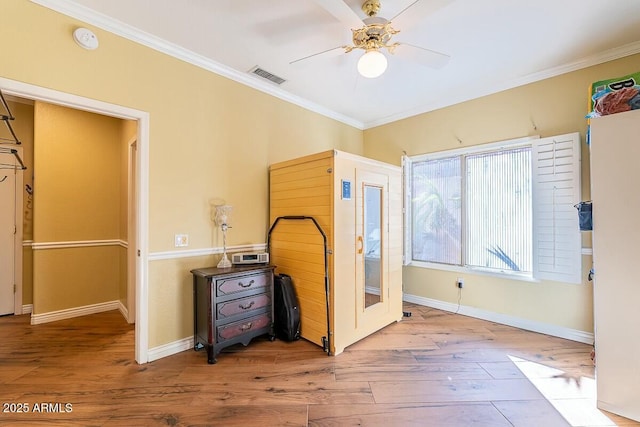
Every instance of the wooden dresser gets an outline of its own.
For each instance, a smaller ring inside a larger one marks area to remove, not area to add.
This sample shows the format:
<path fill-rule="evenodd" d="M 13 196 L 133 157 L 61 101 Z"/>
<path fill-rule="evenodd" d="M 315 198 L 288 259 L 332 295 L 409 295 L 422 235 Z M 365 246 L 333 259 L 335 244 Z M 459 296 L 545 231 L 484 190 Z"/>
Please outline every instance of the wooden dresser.
<path fill-rule="evenodd" d="M 254 338 L 268 333 L 270 339 L 274 339 L 273 318 L 273 274 L 274 266 L 260 265 L 225 268 L 223 269 L 213 267 L 192 270 L 194 291 L 194 350 L 205 348 L 207 352 L 208 364 L 216 363 L 216 357 L 221 350 L 234 344 L 241 343 L 246 346 Z"/>

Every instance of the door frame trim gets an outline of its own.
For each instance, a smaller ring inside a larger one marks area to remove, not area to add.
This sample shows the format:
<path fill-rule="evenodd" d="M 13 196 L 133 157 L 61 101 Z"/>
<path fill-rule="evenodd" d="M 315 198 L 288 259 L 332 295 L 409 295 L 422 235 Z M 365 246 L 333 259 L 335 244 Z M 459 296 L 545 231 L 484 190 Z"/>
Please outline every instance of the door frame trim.
<path fill-rule="evenodd" d="M 127 142 L 128 159 L 127 166 L 127 198 L 128 202 L 127 215 L 127 315 L 127 320 L 130 324 L 135 322 L 136 304 L 136 297 L 137 269 L 135 266 L 137 257 L 136 252 L 138 248 L 137 239 L 138 217 L 137 219 L 138 206 L 137 202 L 138 186 L 137 157 L 138 143 L 137 136 Z"/>
<path fill-rule="evenodd" d="M 14 283 L 15 287 L 14 296 L 14 314 L 19 315 L 23 314 L 23 271 L 22 267 L 23 263 L 23 212 L 23 191 L 24 179 L 23 175 L 24 171 L 19 174 L 16 170 L 15 177 L 15 217 L 14 222 L 15 226 L 14 241 Z M 14 147 L 22 158 L 24 158 L 22 147 Z"/>
<path fill-rule="evenodd" d="M 149 295 L 148 280 L 149 178 L 149 130 L 150 114 L 144 111 L 63 92 L 26 83 L 0 77 L 0 86 L 6 94 L 45 102 L 122 119 L 136 120 L 138 124 L 137 137 L 138 146 L 137 165 L 138 170 L 136 187 L 139 191 L 136 195 L 138 209 L 137 214 L 137 248 L 140 252 L 136 264 L 136 302 L 135 325 L 135 360 L 141 364 L 148 362 L 149 311 L 148 302 Z"/>

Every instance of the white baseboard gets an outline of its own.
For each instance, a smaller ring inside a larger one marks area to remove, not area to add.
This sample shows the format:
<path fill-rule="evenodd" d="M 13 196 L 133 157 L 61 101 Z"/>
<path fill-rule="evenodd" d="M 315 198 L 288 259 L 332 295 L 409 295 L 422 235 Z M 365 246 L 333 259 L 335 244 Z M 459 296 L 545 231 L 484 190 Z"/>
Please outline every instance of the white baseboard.
<path fill-rule="evenodd" d="M 570 340 L 583 343 L 590 344 L 594 344 L 594 334 L 592 333 L 559 326 L 516 317 L 475 308 L 432 299 L 408 294 L 403 294 L 403 300 L 409 302 L 446 311 L 453 312 L 464 315 L 501 324 Z"/>
<path fill-rule="evenodd" d="M 38 314 L 32 314 L 31 319 L 31 325 L 41 324 L 59 320 L 73 318 L 108 311 L 119 309 L 119 301 L 110 301 L 112 302 L 107 302 L 84 306 Z"/>
<path fill-rule="evenodd" d="M 377 295 L 380 295 L 380 288 L 378 287 L 374 287 L 366 286 L 365 289 L 365 293 Z"/>
<path fill-rule="evenodd" d="M 597 400 L 597 408 L 604 410 L 623 417 L 631 419 L 631 420 L 640 421 L 640 409 L 638 409 L 636 405 L 629 405 L 621 407 L 618 405 L 613 405 L 607 402 L 601 400 Z"/>
<path fill-rule="evenodd" d="M 129 322 L 128 308 L 121 302 L 123 301 L 118 301 L 118 309 L 126 320 Z"/>
<path fill-rule="evenodd" d="M 184 338 L 180 340 L 149 349 L 147 353 L 148 359 L 149 362 L 173 355 L 187 350 L 193 349 L 194 345 L 194 340 L 193 336 L 188 338 Z"/>
<path fill-rule="evenodd" d="M 33 312 L 33 304 L 26 304 L 22 306 L 22 314 L 29 314 Z"/>

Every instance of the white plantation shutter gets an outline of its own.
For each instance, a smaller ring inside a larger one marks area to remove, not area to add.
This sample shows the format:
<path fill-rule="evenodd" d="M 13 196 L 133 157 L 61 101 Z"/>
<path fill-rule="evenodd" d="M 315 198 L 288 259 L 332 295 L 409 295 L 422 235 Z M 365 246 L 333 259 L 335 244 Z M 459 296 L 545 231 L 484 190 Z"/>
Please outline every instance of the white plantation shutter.
<path fill-rule="evenodd" d="M 579 228 L 577 211 L 574 207 L 580 200 L 581 195 L 580 174 L 580 138 L 578 132 L 538 140 L 532 143 L 533 205 L 533 238 L 534 278 L 552 280 L 570 283 L 581 283 L 581 237 Z"/>
<path fill-rule="evenodd" d="M 406 155 L 402 155 L 402 162 L 403 198 L 403 228 L 404 232 L 403 247 L 403 265 L 406 266 L 410 264 L 411 258 L 412 238 L 411 215 L 411 205 L 412 195 L 411 191 L 412 173 L 411 175 L 412 167 L 412 159 Z"/>

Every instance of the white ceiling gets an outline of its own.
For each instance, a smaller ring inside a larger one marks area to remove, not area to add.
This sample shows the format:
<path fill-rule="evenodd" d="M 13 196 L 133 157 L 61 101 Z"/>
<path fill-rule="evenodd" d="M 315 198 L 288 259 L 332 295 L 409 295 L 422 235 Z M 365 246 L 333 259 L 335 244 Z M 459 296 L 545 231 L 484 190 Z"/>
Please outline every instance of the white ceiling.
<path fill-rule="evenodd" d="M 292 65 L 291 61 L 329 49 L 351 44 L 351 28 L 345 19 L 339 20 L 327 10 L 332 5 L 340 13 L 342 0 L 31 0 L 37 3 L 194 63 L 200 66 L 357 127 L 364 129 L 610 60 L 640 52 L 640 0 L 420 0 L 392 22 L 401 32 L 392 39 L 450 55 L 449 63 L 439 69 L 424 66 L 398 55 L 387 54 L 390 66 L 382 77 L 367 79 L 358 75 L 355 65 L 362 51 L 317 56 Z M 416 0 L 382 0 L 380 16 L 390 19 Z M 247 72 L 257 66 L 285 79 L 285 83 L 277 86 Z M 362 19 L 361 0 L 344 0 Z"/>

